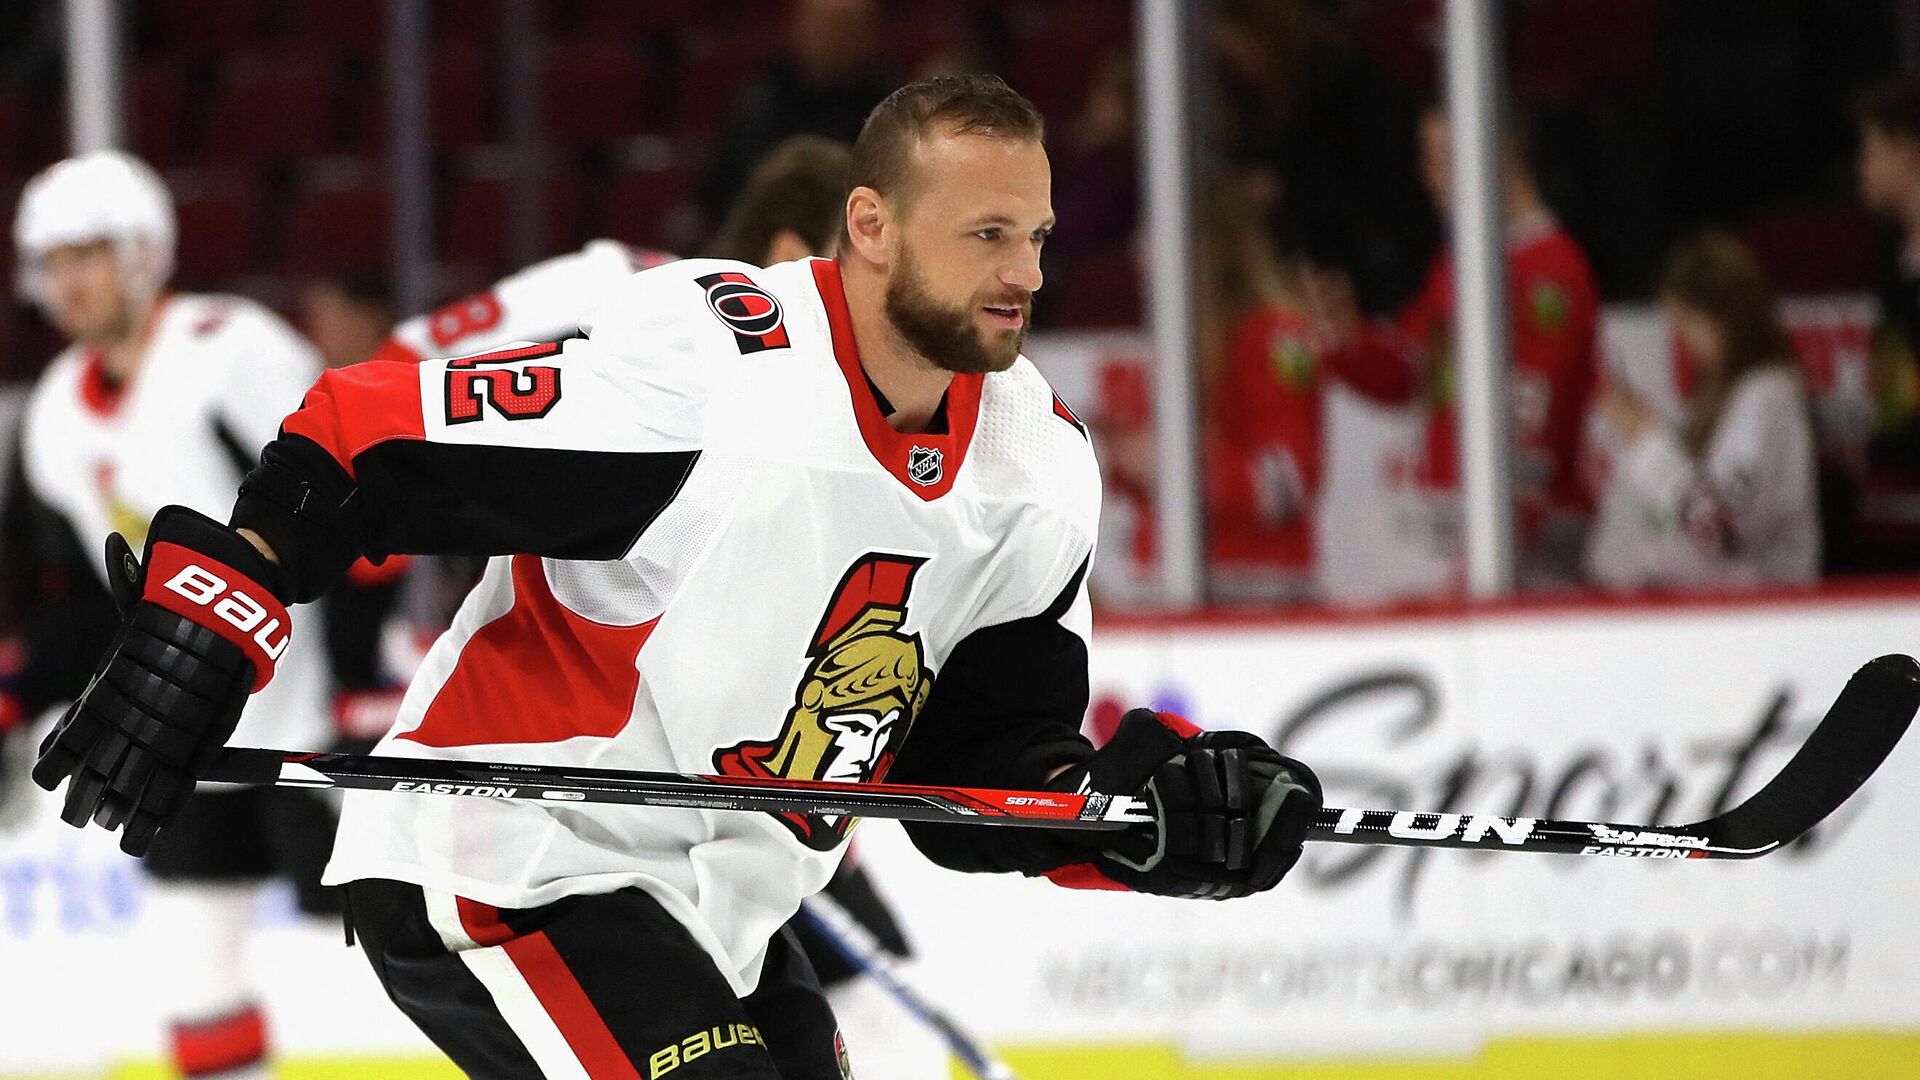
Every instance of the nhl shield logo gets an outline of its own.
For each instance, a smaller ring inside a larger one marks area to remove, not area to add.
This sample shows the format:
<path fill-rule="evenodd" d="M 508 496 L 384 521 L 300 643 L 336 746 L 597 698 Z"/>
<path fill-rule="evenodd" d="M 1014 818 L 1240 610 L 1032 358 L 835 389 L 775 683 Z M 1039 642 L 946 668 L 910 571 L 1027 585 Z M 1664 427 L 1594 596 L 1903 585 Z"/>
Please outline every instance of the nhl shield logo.
<path fill-rule="evenodd" d="M 943 474 L 943 453 L 940 449 L 918 446 L 912 446 L 909 453 L 907 471 L 910 479 L 915 483 L 922 486 L 931 486 L 939 483 Z"/>

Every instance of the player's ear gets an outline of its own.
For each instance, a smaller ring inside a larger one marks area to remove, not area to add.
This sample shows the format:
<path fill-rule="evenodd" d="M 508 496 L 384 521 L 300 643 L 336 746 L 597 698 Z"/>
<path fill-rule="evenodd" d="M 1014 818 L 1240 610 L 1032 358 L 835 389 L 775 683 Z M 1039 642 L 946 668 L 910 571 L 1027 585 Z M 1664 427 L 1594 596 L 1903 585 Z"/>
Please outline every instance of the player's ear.
<path fill-rule="evenodd" d="M 884 264 L 890 262 L 894 231 L 891 210 L 882 194 L 869 187 L 863 186 L 854 189 L 849 195 L 847 205 L 847 239 L 853 254 L 869 262 Z"/>

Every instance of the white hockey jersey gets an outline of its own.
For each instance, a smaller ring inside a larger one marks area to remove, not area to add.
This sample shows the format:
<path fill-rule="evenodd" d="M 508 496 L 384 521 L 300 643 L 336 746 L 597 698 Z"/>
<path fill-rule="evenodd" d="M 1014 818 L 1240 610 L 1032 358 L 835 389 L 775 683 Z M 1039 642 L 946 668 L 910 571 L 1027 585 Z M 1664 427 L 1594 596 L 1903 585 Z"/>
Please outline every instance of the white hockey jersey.
<path fill-rule="evenodd" d="M 1660 429 L 1623 448 L 1613 449 L 1587 560 L 1592 579 L 1607 588 L 1752 586 L 1770 584 L 1810 584 L 1818 580 L 1820 561 L 1816 447 L 1798 370 L 1775 367 L 1751 372 L 1735 383 L 1713 434 L 1698 461 L 1687 453 L 1674 430 Z"/>
<path fill-rule="evenodd" d="M 509 342 L 549 342 L 581 335 L 581 322 L 600 296 L 635 272 L 675 260 L 675 256 L 603 239 L 588 242 L 581 250 L 545 260 L 509 275 L 486 291 L 464 297 L 427 314 L 411 317 L 398 324 L 378 355 L 380 359 L 420 359 L 461 355 Z"/>
<path fill-rule="evenodd" d="M 62 352 L 43 374 L 24 409 L 22 447 L 24 477 L 34 497 L 66 519 L 104 585 L 106 569 L 99 555 L 110 532 L 121 532 L 139 552 L 152 514 L 172 503 L 224 520 L 234 488 L 323 366 L 311 346 L 274 314 L 250 300 L 232 296 L 175 294 L 160 301 L 141 368 L 129 384 L 109 384 L 97 352 L 77 345 Z M 296 634 L 268 687 L 248 703 L 231 744 L 297 748 L 321 745 L 332 730 L 324 652 L 318 633 Z"/>
<path fill-rule="evenodd" d="M 359 551 L 455 551 L 499 554 L 420 670 L 380 754 L 859 781 L 882 778 L 1036 787 L 1046 776 L 1013 771 L 1037 747 L 1080 745 L 1090 614 L 1084 587 L 1098 513 L 1099 479 L 1086 432 L 1025 358 L 1003 374 L 955 376 L 933 433 L 896 433 L 860 364 L 835 263 L 816 259 L 760 268 L 696 259 L 636 274 L 603 301 L 585 339 L 421 364 L 374 362 L 326 374 L 269 452 L 269 462 L 314 479 L 333 469 L 339 485 L 325 500 L 351 509 L 335 527 Z M 642 887 L 684 923 L 743 994 L 755 986 L 767 938 L 833 873 L 850 821 L 656 808 L 529 803 L 350 792 L 327 881 L 396 878 L 506 909 L 538 906 L 568 895 Z M 235 514 L 282 551 L 302 549 L 300 521 L 246 494 Z"/>

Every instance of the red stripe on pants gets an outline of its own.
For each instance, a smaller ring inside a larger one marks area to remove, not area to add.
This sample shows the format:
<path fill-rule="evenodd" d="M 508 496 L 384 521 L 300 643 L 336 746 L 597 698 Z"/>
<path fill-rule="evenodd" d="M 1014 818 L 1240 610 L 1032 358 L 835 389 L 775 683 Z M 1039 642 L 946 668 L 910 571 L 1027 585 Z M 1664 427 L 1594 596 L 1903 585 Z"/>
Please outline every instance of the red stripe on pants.
<path fill-rule="evenodd" d="M 464 930 L 478 945 L 502 947 L 592 1080 L 642 1080 L 585 991 L 543 931 L 520 937 L 500 920 L 497 908 L 456 896 L 456 907 Z"/>
<path fill-rule="evenodd" d="M 457 896 L 455 902 L 463 931 L 479 946 L 488 947 L 503 944 L 513 938 L 514 932 L 499 920 L 498 908 Z"/>
<path fill-rule="evenodd" d="M 641 1080 L 590 999 L 543 931 L 506 942 L 505 950 L 593 1080 Z"/>
<path fill-rule="evenodd" d="M 179 1070 L 188 1077 L 211 1075 L 253 1064 L 265 1059 L 267 1042 L 264 1018 L 258 1007 L 250 1006 L 239 1011 L 210 1021 L 173 1025 L 171 1030 L 174 1061 Z"/>

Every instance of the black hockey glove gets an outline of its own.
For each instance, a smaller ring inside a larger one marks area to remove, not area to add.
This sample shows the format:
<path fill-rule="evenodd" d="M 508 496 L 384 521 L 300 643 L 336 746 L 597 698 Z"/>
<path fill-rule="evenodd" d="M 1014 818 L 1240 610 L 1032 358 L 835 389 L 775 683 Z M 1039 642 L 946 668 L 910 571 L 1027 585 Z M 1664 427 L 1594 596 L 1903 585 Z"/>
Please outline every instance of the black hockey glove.
<path fill-rule="evenodd" d="M 144 855 L 157 831 L 177 817 L 196 784 L 235 729 L 248 694 L 266 685 L 289 640 L 290 621 L 281 598 L 292 594 L 285 574 L 235 531 L 184 507 L 168 506 L 155 515 L 149 530 L 144 567 L 117 532 L 106 541 L 107 571 L 123 624 L 90 682 L 42 744 L 32 778 L 49 792 L 69 779 L 62 819 L 78 828 L 91 819 L 107 829 L 122 828 L 121 849 L 132 855 Z"/>
<path fill-rule="evenodd" d="M 1173 714 L 1137 708 L 1124 716 L 1112 740 L 1084 764 L 1056 777 L 1054 788 L 1141 796 L 1150 802 L 1156 822 L 1115 833 L 1072 833 L 1096 851 L 1090 860 L 1059 867 L 1045 875 L 1059 884 L 1082 888 L 1115 888 L 1178 897 L 1228 899 L 1270 890 L 1298 860 L 1305 831 L 1322 805 L 1320 782 L 1303 763 L 1281 756 L 1255 735 L 1229 731 L 1204 731 Z"/>

